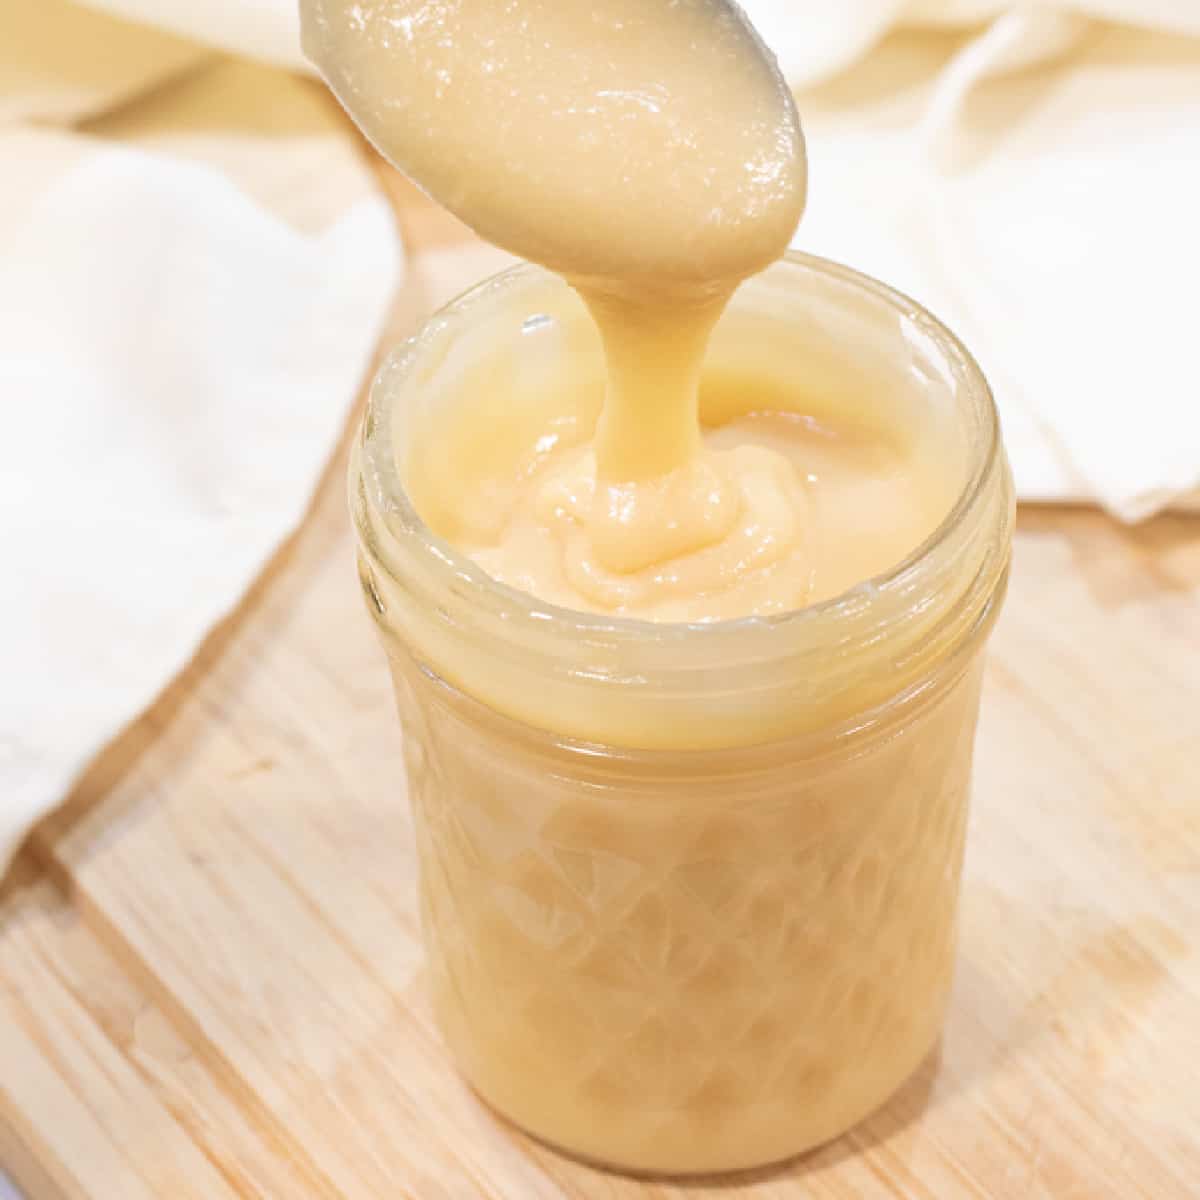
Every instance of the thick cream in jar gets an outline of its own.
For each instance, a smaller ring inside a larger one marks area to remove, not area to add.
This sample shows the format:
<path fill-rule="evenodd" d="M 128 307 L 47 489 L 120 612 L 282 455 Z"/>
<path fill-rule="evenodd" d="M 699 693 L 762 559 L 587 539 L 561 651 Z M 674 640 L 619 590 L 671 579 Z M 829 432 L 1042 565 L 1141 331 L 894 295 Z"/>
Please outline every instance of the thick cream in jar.
<path fill-rule="evenodd" d="M 455 450 L 474 463 L 513 461 L 501 429 L 539 426 L 547 393 L 598 388 L 602 354 L 577 298 L 555 278 L 525 267 L 485 284 L 442 313 L 384 366 L 373 393 L 350 477 L 364 591 L 384 637 L 399 699 L 421 854 L 421 896 L 435 1005 L 450 1048 L 479 1094 L 522 1127 L 581 1156 L 640 1170 L 692 1173 L 747 1167 L 791 1155 L 838 1134 L 883 1101 L 929 1051 L 940 1027 L 949 981 L 983 645 L 1005 590 L 1012 495 L 989 392 L 974 363 L 950 334 L 912 302 L 843 268 L 794 255 L 744 284 L 715 332 L 700 393 L 709 438 L 730 418 L 728 380 L 767 377 L 803 427 L 849 429 L 899 454 L 888 433 L 897 409 L 905 412 L 902 462 L 927 481 L 899 491 L 911 499 L 841 539 L 895 538 L 935 495 L 945 498 L 932 530 L 873 576 L 791 613 L 691 624 L 633 619 L 557 607 L 503 584 L 435 532 L 414 498 L 442 497 L 455 461 L 432 454 L 448 426 L 481 431 L 478 443 Z M 496 429 L 476 423 L 499 396 L 510 414 Z"/>

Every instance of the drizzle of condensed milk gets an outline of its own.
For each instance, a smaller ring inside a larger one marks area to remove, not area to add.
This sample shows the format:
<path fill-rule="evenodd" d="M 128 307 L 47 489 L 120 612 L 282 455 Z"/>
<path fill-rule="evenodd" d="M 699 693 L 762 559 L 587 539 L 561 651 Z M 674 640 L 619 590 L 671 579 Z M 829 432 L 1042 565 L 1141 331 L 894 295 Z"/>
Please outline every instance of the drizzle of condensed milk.
<path fill-rule="evenodd" d="M 573 540 L 586 539 L 587 558 L 607 573 L 626 574 L 743 537 L 747 514 L 776 515 L 791 506 L 790 466 L 768 450 L 718 455 L 704 449 L 697 409 L 698 380 L 708 335 L 738 283 L 782 254 L 804 209 L 806 176 L 803 140 L 794 103 L 774 60 L 735 4 L 715 0 L 302 0 L 305 46 L 353 117 L 388 159 L 479 233 L 502 247 L 562 274 L 581 293 L 601 334 L 607 358 L 608 390 L 591 449 L 554 474 L 540 507 L 570 514 Z M 733 556 L 748 572 L 761 566 L 761 551 Z M 775 553 L 785 532 L 773 518 L 766 523 Z"/>
<path fill-rule="evenodd" d="M 563 275 L 581 295 L 601 337 L 607 368 L 605 401 L 585 441 L 536 462 L 511 463 L 510 522 L 481 541 L 458 537 L 457 543 L 500 580 L 571 607 L 662 619 L 715 619 L 801 606 L 812 599 L 811 488 L 787 436 L 740 445 L 702 434 L 697 392 L 708 338 L 737 285 L 784 253 L 805 206 L 805 146 L 793 100 L 774 60 L 735 4 L 713 0 L 301 0 L 305 48 L 356 121 L 389 160 L 488 240 Z M 846 462 L 827 462 L 829 478 L 859 471 L 864 452 L 846 442 Z M 903 557 L 911 545 L 878 545 L 878 570 Z M 493 396 L 491 419 L 503 419 L 504 396 Z M 822 575 L 849 584 L 837 570 Z"/>

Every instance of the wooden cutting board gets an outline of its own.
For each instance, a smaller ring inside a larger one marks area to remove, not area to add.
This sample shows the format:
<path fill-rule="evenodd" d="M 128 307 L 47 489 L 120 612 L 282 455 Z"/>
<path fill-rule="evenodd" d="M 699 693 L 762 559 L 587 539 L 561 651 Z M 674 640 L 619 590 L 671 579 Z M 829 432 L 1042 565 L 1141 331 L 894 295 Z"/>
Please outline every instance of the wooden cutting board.
<path fill-rule="evenodd" d="M 994 640 L 979 743 L 956 990 L 941 1050 L 883 1110 L 840 1141 L 783 1169 L 708 1187 L 639 1183 L 586 1168 L 539 1147 L 488 1115 L 454 1074 L 430 1021 L 414 907 L 414 858 L 394 713 L 382 657 L 359 599 L 343 498 L 344 451 L 331 464 L 306 523 L 183 676 L 96 765 L 63 811 L 38 830 L 0 899 L 0 1161 L 33 1198 L 108 1200 L 320 1197 L 371 1200 L 643 1200 L 709 1194 L 715 1198 L 1168 1199 L 1200 1196 L 1200 520 L 1168 517 L 1129 531 L 1090 511 L 1029 511 L 1021 515 L 1010 598 Z M 388 344 L 438 301 L 492 269 L 498 258 L 412 191 L 389 178 L 412 255 Z"/>

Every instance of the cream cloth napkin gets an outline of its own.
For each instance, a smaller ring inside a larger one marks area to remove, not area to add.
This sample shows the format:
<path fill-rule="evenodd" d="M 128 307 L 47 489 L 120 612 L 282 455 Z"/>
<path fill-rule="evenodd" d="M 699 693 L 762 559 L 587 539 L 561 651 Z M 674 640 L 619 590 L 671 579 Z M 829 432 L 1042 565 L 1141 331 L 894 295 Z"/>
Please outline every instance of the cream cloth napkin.
<path fill-rule="evenodd" d="M 206 633 L 235 605 L 271 553 L 299 522 L 364 377 L 398 278 L 397 233 L 353 135 L 321 85 L 267 65 L 299 63 L 293 0 L 114 0 L 82 7 L 60 0 L 1 0 L 0 9 L 0 645 L 0 871 L 32 821 L 61 799 L 85 765 L 187 662 Z"/>
<path fill-rule="evenodd" d="M 977 356 L 996 390 L 1019 494 L 1024 500 L 1097 502 L 1122 519 L 1138 520 L 1168 506 L 1194 505 L 1200 478 L 1200 378 L 1195 363 L 1200 303 L 1200 0 L 1053 0 L 1016 4 L 992 0 L 745 0 L 745 7 L 776 52 L 798 93 L 811 156 L 811 202 L 795 244 L 850 263 L 910 293 L 951 324 Z"/>

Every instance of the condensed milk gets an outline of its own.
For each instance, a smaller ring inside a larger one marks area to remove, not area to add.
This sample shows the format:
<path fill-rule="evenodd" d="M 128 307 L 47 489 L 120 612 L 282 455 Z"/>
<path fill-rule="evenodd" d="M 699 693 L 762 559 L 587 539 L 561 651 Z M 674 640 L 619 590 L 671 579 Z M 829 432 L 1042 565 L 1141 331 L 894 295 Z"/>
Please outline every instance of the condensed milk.
<path fill-rule="evenodd" d="M 982 646 L 1006 580 L 1013 497 L 987 386 L 955 338 L 911 301 L 838 266 L 783 253 L 803 209 L 807 173 L 796 109 L 774 63 L 736 6 L 717 0 L 304 0 L 305 48 L 382 154 L 485 237 L 535 263 L 483 285 L 437 317 L 380 372 L 350 478 L 363 584 L 393 664 L 422 864 L 421 897 L 437 1016 L 454 1055 L 481 1096 L 532 1133 L 579 1155 L 638 1170 L 693 1173 L 760 1165 L 833 1137 L 887 1098 L 936 1038 L 947 994 Z"/>

